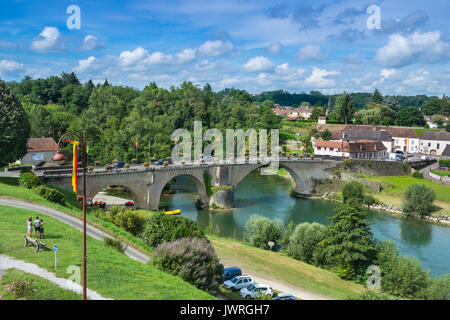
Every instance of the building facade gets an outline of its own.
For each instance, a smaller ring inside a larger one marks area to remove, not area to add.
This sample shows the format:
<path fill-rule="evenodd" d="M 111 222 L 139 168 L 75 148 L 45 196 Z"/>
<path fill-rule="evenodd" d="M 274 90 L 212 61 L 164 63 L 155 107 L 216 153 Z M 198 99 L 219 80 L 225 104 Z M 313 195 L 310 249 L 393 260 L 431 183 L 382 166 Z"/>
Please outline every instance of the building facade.
<path fill-rule="evenodd" d="M 441 156 L 444 151 L 449 144 L 450 146 L 450 132 L 425 132 L 420 138 L 420 153 L 431 155 L 436 155 Z"/>
<path fill-rule="evenodd" d="M 54 163 L 52 159 L 56 153 L 58 149 L 56 142 L 51 138 L 29 138 L 27 144 L 27 153 L 20 161 L 21 164 L 39 165 L 43 163 Z"/>

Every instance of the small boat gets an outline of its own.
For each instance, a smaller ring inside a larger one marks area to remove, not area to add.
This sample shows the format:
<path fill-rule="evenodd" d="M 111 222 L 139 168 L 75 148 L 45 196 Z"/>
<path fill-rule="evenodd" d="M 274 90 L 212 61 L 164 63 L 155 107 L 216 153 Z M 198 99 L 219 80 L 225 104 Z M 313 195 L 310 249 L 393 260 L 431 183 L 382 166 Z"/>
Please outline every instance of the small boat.
<path fill-rule="evenodd" d="M 178 210 L 166 211 L 164 211 L 164 214 L 171 215 L 178 215 L 182 212 L 181 211 L 179 208 Z"/>

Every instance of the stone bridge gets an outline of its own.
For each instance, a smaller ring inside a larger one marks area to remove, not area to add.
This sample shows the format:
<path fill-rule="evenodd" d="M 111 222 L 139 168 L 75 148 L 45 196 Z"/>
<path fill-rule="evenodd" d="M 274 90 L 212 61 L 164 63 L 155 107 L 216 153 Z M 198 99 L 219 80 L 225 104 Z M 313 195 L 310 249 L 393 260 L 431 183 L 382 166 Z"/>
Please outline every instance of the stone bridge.
<path fill-rule="evenodd" d="M 93 198 L 99 191 L 112 185 L 126 187 L 130 192 L 136 207 L 153 210 L 157 210 L 163 189 L 169 181 L 178 176 L 183 175 L 189 176 L 194 180 L 198 193 L 197 206 L 204 208 L 223 208 L 232 207 L 234 202 L 234 189 L 250 173 L 262 167 L 267 167 L 267 164 L 259 163 L 254 164 L 248 163 L 218 164 L 213 163 L 209 164 L 197 164 L 142 167 L 138 169 L 117 169 L 105 171 L 87 172 L 87 197 Z M 303 196 L 309 196 L 314 194 L 315 180 L 321 180 L 331 178 L 339 162 L 335 160 L 324 160 L 320 159 L 314 160 L 299 159 L 295 160 L 283 160 L 279 159 L 279 167 L 284 168 L 289 172 L 295 183 L 293 190 L 294 195 Z M 43 176 L 47 184 L 71 190 L 71 174 L 44 174 Z M 82 194 L 82 172 L 78 172 L 78 193 Z"/>

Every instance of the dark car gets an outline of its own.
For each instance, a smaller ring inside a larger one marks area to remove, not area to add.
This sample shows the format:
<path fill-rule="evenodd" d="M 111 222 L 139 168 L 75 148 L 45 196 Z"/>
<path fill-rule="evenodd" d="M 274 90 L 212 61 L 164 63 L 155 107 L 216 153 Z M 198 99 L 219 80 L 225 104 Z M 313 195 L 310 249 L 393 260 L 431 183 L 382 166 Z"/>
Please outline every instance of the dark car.
<path fill-rule="evenodd" d="M 274 300 L 296 300 L 296 298 L 290 293 L 281 293 L 277 295 L 278 296 L 273 299 Z"/>
<path fill-rule="evenodd" d="M 222 282 L 233 279 L 234 277 L 243 275 L 242 274 L 241 268 L 235 267 L 224 268 L 224 273 L 222 277 Z"/>
<path fill-rule="evenodd" d="M 163 165 L 165 161 L 167 161 L 169 165 L 170 164 L 174 164 L 173 163 L 172 159 L 168 158 L 166 159 L 159 159 L 156 163 L 156 165 Z"/>
<path fill-rule="evenodd" d="M 113 168 L 123 168 L 125 166 L 125 162 L 121 161 L 116 161 L 118 162 L 114 162 L 111 166 Z"/>

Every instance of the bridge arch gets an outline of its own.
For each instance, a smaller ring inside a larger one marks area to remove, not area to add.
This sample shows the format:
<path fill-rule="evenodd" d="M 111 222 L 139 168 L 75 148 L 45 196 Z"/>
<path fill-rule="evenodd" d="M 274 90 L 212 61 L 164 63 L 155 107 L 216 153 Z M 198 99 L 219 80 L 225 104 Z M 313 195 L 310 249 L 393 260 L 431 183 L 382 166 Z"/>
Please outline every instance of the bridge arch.
<path fill-rule="evenodd" d="M 199 201 L 200 202 L 196 203 L 202 207 L 209 207 L 209 198 L 207 194 L 206 187 L 203 180 L 203 173 L 202 169 L 197 172 L 183 172 L 172 170 L 174 171 L 168 171 L 167 173 L 160 177 L 160 179 L 157 183 L 150 185 L 148 190 L 149 208 L 152 210 L 158 210 L 161 196 L 164 188 L 171 180 L 180 176 L 188 176 L 193 180 L 196 187 L 197 192 Z"/>
<path fill-rule="evenodd" d="M 121 183 L 117 184 L 106 184 L 103 186 L 96 186 L 95 188 L 91 188 L 87 190 L 87 197 L 93 199 L 103 190 L 108 188 L 109 187 L 114 186 L 118 186 L 126 188 L 128 192 L 129 192 L 136 207 L 140 207 L 141 203 L 140 205 L 141 200 L 137 192 L 133 190 L 133 186 L 130 185 L 132 184 L 126 183 Z"/>

